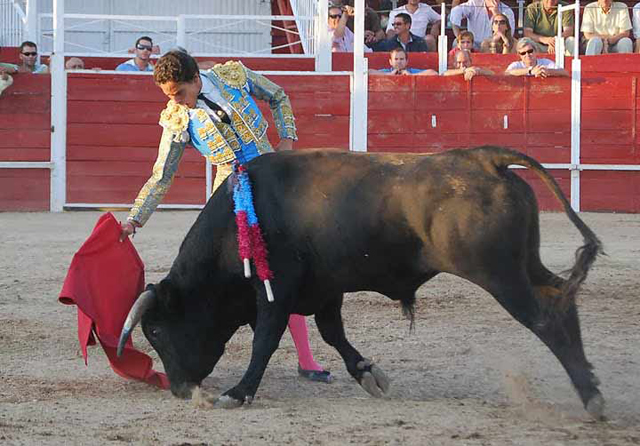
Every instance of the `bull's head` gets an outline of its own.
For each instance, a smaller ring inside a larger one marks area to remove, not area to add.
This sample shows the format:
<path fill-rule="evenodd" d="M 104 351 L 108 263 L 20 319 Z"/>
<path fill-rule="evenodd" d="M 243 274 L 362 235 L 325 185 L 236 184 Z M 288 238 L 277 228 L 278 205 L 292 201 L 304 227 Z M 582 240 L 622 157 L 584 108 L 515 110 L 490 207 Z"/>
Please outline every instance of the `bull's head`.
<path fill-rule="evenodd" d="M 159 355 L 169 379 L 172 393 L 179 398 L 190 398 L 194 387 L 200 385 L 201 381 L 211 373 L 224 351 L 225 344 L 234 331 L 216 329 L 215 317 L 204 299 L 193 299 L 188 302 L 173 288 L 167 279 L 156 285 L 149 285 L 132 307 L 124 324 L 118 347 L 118 356 L 120 356 L 127 340 L 135 327 L 140 321 L 145 336 Z"/>

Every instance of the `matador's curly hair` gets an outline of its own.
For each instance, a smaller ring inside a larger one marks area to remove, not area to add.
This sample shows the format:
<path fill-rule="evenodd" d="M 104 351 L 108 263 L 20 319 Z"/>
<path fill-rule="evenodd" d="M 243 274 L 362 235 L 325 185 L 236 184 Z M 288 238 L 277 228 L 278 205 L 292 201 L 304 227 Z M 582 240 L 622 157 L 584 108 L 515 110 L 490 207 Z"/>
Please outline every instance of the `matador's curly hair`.
<path fill-rule="evenodd" d="M 160 85 L 172 81 L 177 83 L 184 82 L 192 82 L 198 72 L 198 66 L 195 59 L 185 52 L 176 50 L 168 52 L 161 57 L 155 67 L 153 75 L 155 83 Z"/>

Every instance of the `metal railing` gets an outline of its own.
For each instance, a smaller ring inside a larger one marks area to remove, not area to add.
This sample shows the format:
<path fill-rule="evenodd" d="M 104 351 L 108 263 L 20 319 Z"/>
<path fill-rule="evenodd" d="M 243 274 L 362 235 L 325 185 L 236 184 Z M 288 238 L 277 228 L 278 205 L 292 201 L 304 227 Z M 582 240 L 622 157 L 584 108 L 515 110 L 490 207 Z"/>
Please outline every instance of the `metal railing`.
<path fill-rule="evenodd" d="M 278 56 L 272 51 L 302 43 L 306 57 L 314 57 L 313 35 L 315 18 L 311 16 L 255 15 L 208 15 L 142 16 L 91 14 L 65 14 L 65 51 L 66 55 L 83 56 L 120 57 L 127 54 L 137 38 L 144 35 L 151 37 L 154 43 L 164 50 L 180 45 L 196 56 Z M 53 41 L 53 14 L 38 14 L 38 33 L 42 53 L 47 54 L 51 52 Z M 271 31 L 275 28 L 297 36 L 286 44 L 273 47 L 271 40 Z M 274 21 L 296 21 L 304 31 L 300 32 L 275 26 Z"/>
<path fill-rule="evenodd" d="M 309 21 L 296 19 L 296 26 L 301 37 L 301 43 L 305 54 L 316 54 L 315 45 L 316 42 L 315 37 L 317 26 L 318 10 L 317 6 L 318 4 L 317 0 L 290 0 L 293 14 L 296 17 L 313 17 L 317 20 Z"/>
<path fill-rule="evenodd" d="M 0 46 L 19 46 L 24 40 L 24 29 L 26 17 L 25 18 L 25 13 L 20 6 L 15 0 L 0 0 Z"/>

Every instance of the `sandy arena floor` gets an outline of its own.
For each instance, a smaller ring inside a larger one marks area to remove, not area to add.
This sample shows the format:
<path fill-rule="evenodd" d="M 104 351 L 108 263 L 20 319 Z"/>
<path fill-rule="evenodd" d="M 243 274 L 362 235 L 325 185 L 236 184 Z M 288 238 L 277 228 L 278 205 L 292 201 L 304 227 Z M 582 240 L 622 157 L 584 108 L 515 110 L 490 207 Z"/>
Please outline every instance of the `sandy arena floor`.
<path fill-rule="evenodd" d="M 90 349 L 89 366 L 85 367 L 78 348 L 76 309 L 56 302 L 71 257 L 92 230 L 100 212 L 77 212 L 60 214 L 0 212 L 0 444 L 165 444 L 258 445 L 303 444 L 326 445 L 640 445 L 640 215 L 582 214 L 603 241 L 608 255 L 598 259 L 581 293 L 580 303 L 585 350 L 602 382 L 601 389 L 607 401 L 608 422 L 591 422 L 557 360 L 536 338 L 517 323 L 484 291 L 460 279 L 444 275 L 421 287 L 414 334 L 395 303 L 374 293 L 355 293 L 345 299 L 344 317 L 349 337 L 364 355 L 375 359 L 393 380 L 390 397 L 378 400 L 369 397 L 347 373 L 336 351 L 323 343 L 311 319 L 310 328 L 316 358 L 332 371 L 337 381 L 331 384 L 308 383 L 297 377 L 295 348 L 286 334 L 268 369 L 253 405 L 235 410 L 205 410 L 141 383 L 125 381 L 112 372 L 100 347 Z M 146 265 L 147 281 L 156 281 L 166 273 L 196 212 L 158 212 L 134 240 Z M 543 261 L 556 273 L 570 266 L 581 239 L 564 214 L 542 215 Z M 204 385 L 205 390 L 217 395 L 235 384 L 244 372 L 250 353 L 251 330 L 245 327 L 232 340 L 224 357 Z M 150 348 L 138 330 L 133 339 L 144 351 Z"/>

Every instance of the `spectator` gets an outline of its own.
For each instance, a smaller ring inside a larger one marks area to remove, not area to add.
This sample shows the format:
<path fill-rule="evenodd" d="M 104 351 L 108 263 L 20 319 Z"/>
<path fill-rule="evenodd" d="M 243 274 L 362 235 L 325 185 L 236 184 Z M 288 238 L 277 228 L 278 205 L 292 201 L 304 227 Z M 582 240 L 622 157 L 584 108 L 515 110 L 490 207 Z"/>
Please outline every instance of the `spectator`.
<path fill-rule="evenodd" d="M 398 29 L 396 28 L 394 19 L 399 14 L 406 14 L 410 16 L 411 31 L 413 35 L 417 36 L 425 41 L 429 51 L 436 51 L 438 35 L 440 31 L 441 16 L 428 5 L 420 2 L 420 0 L 408 0 L 407 4 L 392 10 L 389 15 L 389 18 L 386 30 L 387 39 L 391 39 L 398 33 Z M 427 34 L 427 28 L 432 23 L 430 34 Z"/>
<path fill-rule="evenodd" d="M 537 51 L 541 53 L 555 54 L 555 46 L 558 27 L 557 19 L 558 15 L 558 4 L 567 5 L 557 0 L 540 0 L 527 6 L 524 18 L 524 36 L 532 39 L 535 43 Z M 573 11 L 567 11 L 562 14 L 562 36 L 565 40 L 565 54 L 572 56 L 574 51 L 574 16 Z"/>
<path fill-rule="evenodd" d="M 635 40 L 635 52 L 638 53 L 640 52 L 640 3 L 637 3 L 633 9 L 633 32 Z"/>
<path fill-rule="evenodd" d="M 565 70 L 556 68 L 555 63 L 549 59 L 537 58 L 537 52 L 535 43 L 531 38 L 524 37 L 517 42 L 516 50 L 521 60 L 511 63 L 507 68 L 505 74 L 516 76 L 534 76 L 540 78 L 545 78 L 555 76 L 570 76 Z"/>
<path fill-rule="evenodd" d="M 466 3 L 460 4 L 452 8 L 450 18 L 454 33 L 457 39 L 461 31 L 460 26 L 463 19 L 467 18 L 467 29 L 473 33 L 475 39 L 474 46 L 475 50 L 480 50 L 480 44 L 485 40 L 492 37 L 492 19 L 495 14 L 502 13 L 508 18 L 511 30 L 515 29 L 515 20 L 513 11 L 499 0 L 468 0 Z"/>
<path fill-rule="evenodd" d="M 485 53 L 502 54 L 509 54 L 515 52 L 515 40 L 512 35 L 512 29 L 508 19 L 503 13 L 498 13 L 493 16 L 492 23 L 493 34 L 491 38 L 484 40 L 481 44 L 481 52 Z"/>
<path fill-rule="evenodd" d="M 633 48 L 631 40 L 629 37 L 632 26 L 626 4 L 621 2 L 614 2 L 611 0 L 598 0 L 598 1 L 587 5 L 584 10 L 581 31 L 582 31 L 586 42 L 585 55 L 594 55 L 612 53 L 631 53 Z"/>
<path fill-rule="evenodd" d="M 9 72 L 13 72 L 14 71 L 5 70 L 1 65 L 0 68 L 0 96 L 1 96 L 4 90 L 11 86 L 13 82 L 13 78 L 9 74 Z M 3 65 L 5 64 L 0 64 Z"/>
<path fill-rule="evenodd" d="M 49 73 L 49 67 L 45 64 L 37 63 L 38 52 L 36 43 L 25 41 L 20 46 L 20 52 L 19 56 L 21 61 L 21 65 L 3 64 L 5 67 L 5 71 L 10 68 L 20 73 L 44 74 Z"/>
<path fill-rule="evenodd" d="M 469 31 L 464 30 L 460 32 L 459 36 L 456 40 L 456 44 L 448 54 L 448 56 L 452 59 L 458 51 L 463 50 L 470 51 L 468 52 L 473 52 L 474 46 L 474 37 L 473 33 Z"/>
<path fill-rule="evenodd" d="M 5 75 L 14 74 L 18 72 L 18 66 L 13 64 L 5 63 L 0 63 L 0 76 L 3 76 L 3 80 Z"/>
<path fill-rule="evenodd" d="M 408 55 L 406 51 L 400 47 L 398 47 L 391 50 L 389 60 L 390 68 L 377 70 L 372 69 L 368 71 L 372 74 L 395 75 L 438 75 L 437 71 L 430 69 L 417 69 L 408 67 Z"/>
<path fill-rule="evenodd" d="M 454 56 L 454 64 L 455 68 L 449 69 L 443 73 L 443 76 L 450 76 L 463 75 L 465 80 L 470 81 L 475 75 L 494 75 L 493 71 L 481 67 L 473 66 L 471 52 L 467 50 L 459 50 Z"/>
<path fill-rule="evenodd" d="M 153 71 L 154 67 L 150 62 L 152 53 L 154 48 L 151 37 L 144 36 L 137 39 L 134 50 L 135 58 L 134 58 L 122 63 L 116 67 L 116 71 Z"/>
<path fill-rule="evenodd" d="M 403 48 L 407 52 L 423 52 L 430 51 L 424 39 L 421 38 L 410 32 L 412 25 L 412 20 L 410 15 L 405 13 L 400 13 L 394 16 L 392 25 L 397 32 L 394 36 L 379 43 L 374 46 L 374 51 L 390 51 L 394 48 L 399 47 Z"/>
<path fill-rule="evenodd" d="M 371 46 L 380 41 L 385 39 L 385 34 L 381 26 L 380 18 L 374 9 L 369 4 L 369 0 L 366 1 L 364 24 L 365 32 L 365 45 Z M 349 16 L 347 23 L 347 27 L 354 33 L 354 20 L 353 16 Z M 354 7 L 354 0 L 344 0 L 342 5 Z"/>
<path fill-rule="evenodd" d="M 71 57 L 66 61 L 65 65 L 65 69 L 68 70 L 82 70 L 85 68 L 84 63 L 81 58 L 75 57 Z"/>
<path fill-rule="evenodd" d="M 329 8 L 329 13 L 328 24 L 329 30 L 332 40 L 332 52 L 353 52 L 354 48 L 354 33 L 346 26 L 349 16 L 353 16 L 355 13 L 353 8 L 349 6 L 344 6 L 333 4 Z M 365 46 L 365 52 L 369 52 L 373 51 L 369 47 Z"/>

